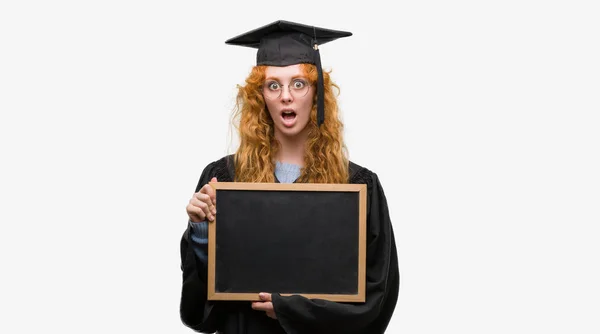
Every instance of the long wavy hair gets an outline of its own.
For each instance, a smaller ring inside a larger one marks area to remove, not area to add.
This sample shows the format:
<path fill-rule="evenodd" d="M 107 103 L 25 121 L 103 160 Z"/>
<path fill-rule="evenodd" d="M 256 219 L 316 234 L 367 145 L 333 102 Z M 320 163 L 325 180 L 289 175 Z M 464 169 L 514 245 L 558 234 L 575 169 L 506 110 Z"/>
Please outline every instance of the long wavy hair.
<path fill-rule="evenodd" d="M 240 144 L 235 155 L 235 180 L 239 182 L 274 182 L 275 158 L 280 146 L 274 135 L 274 124 L 268 111 L 262 93 L 262 88 L 265 80 L 266 66 L 254 66 L 245 81 L 245 86 L 238 86 L 237 102 L 233 115 L 233 125 L 238 129 Z M 325 120 L 321 127 L 317 126 L 317 110 L 316 103 L 317 95 L 315 91 L 310 118 L 308 136 L 304 157 L 304 166 L 297 182 L 312 183 L 348 183 L 348 156 L 346 147 L 343 140 L 343 124 L 339 118 L 337 99 L 339 92 L 339 87 L 331 81 L 330 72 L 323 71 L 324 89 Z M 307 79 L 315 86 L 318 75 L 316 67 L 310 64 L 301 64 L 301 69 Z M 334 92 L 334 87 L 337 91 L 337 96 Z"/>

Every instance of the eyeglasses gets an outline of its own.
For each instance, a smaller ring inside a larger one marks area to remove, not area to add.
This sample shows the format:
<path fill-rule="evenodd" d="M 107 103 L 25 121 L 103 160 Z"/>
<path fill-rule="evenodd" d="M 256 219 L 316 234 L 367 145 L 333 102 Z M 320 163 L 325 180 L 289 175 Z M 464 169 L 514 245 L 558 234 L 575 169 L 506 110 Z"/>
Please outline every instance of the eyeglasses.
<path fill-rule="evenodd" d="M 288 85 L 288 89 L 291 95 L 295 98 L 300 98 L 305 96 L 309 90 L 311 85 L 304 79 L 296 78 Z M 263 86 L 263 95 L 267 98 L 272 100 L 277 99 L 281 96 L 281 92 L 283 91 L 283 87 L 285 86 L 274 80 L 268 80 Z"/>

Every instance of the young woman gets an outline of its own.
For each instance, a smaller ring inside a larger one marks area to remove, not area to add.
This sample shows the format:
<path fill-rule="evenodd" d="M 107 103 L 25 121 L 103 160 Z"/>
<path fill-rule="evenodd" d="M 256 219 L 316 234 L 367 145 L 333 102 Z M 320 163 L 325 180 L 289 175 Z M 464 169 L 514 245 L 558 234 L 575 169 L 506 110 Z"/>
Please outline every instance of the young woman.
<path fill-rule="evenodd" d="M 197 331 L 227 333 L 384 333 L 395 308 L 398 296 L 399 278 L 396 248 L 385 195 L 376 174 L 349 161 L 346 154 L 334 90 L 335 86 L 327 72 L 322 72 L 318 45 L 352 34 L 283 21 L 279 21 L 231 39 L 227 43 L 258 48 L 257 63 L 246 80 L 246 84 L 239 88 L 237 114 L 240 144 L 236 153 L 211 163 L 203 171 L 194 194 L 186 207 L 190 221 L 181 242 L 181 253 L 183 280 L 180 313 L 184 324 Z M 256 302 L 207 302 L 207 222 L 215 219 L 215 193 L 209 185 L 209 181 L 246 182 L 263 182 L 350 183 L 367 184 L 367 240 L 366 303 L 341 303 L 295 296 L 281 296 L 275 291 L 260 292 Z"/>

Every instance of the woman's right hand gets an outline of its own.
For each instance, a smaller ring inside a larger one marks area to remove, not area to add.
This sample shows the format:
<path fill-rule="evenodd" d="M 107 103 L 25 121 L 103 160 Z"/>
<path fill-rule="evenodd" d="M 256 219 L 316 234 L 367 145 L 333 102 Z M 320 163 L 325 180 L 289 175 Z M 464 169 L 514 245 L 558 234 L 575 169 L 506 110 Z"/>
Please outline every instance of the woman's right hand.
<path fill-rule="evenodd" d="M 186 208 L 187 213 L 191 222 L 213 221 L 215 217 L 216 213 L 216 195 L 215 191 L 209 184 L 205 184 L 199 191 L 194 194 Z M 210 182 L 217 182 L 217 178 L 213 177 Z"/>

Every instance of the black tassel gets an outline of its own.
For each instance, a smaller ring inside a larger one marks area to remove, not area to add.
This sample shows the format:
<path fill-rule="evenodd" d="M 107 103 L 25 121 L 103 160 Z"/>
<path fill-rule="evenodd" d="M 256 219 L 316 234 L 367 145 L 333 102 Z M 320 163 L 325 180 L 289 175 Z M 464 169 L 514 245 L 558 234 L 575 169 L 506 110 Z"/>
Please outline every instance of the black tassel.
<path fill-rule="evenodd" d="M 321 64 L 320 54 L 317 43 L 314 46 L 314 52 L 315 64 L 317 68 L 318 73 L 317 100 L 317 122 L 319 127 L 324 121 L 324 85 L 323 74 Z"/>

